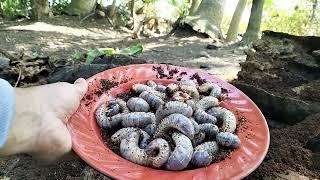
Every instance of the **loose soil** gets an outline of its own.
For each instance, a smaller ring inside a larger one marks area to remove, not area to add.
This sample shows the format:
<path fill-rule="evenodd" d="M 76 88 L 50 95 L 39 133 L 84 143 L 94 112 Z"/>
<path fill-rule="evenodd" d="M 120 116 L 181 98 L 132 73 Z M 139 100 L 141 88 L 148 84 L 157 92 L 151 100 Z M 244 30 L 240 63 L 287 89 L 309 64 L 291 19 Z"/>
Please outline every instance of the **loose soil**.
<path fill-rule="evenodd" d="M 43 57 L 49 56 L 49 62 L 44 58 L 40 58 L 41 63 L 48 69 L 54 64 L 77 64 L 71 58 L 76 52 L 83 53 L 91 48 L 104 47 L 112 47 L 123 48 L 138 42 L 130 38 L 131 34 L 123 31 L 115 31 L 106 25 L 105 21 L 87 21 L 82 24 L 79 23 L 79 19 L 74 17 L 56 17 L 43 21 L 46 23 L 36 23 L 28 21 L 4 21 L 0 19 L 0 37 L 4 37 L 0 44 L 1 48 L 17 53 L 22 50 L 27 54 L 36 54 Z M 263 40 L 254 45 L 255 51 L 264 53 L 252 53 L 247 50 L 247 62 L 242 64 L 242 70 L 239 74 L 239 81 L 261 87 L 273 93 L 310 101 L 319 101 L 319 77 L 318 60 L 312 56 L 312 50 L 320 47 L 315 38 L 303 37 L 294 37 L 281 34 L 279 35 L 265 36 Z M 320 135 L 319 124 L 320 114 L 314 114 L 298 124 L 290 126 L 267 118 L 270 129 L 271 138 L 269 151 L 265 159 L 259 167 L 245 179 L 265 179 L 271 176 L 274 180 L 280 174 L 286 174 L 290 170 L 310 178 L 320 177 L 320 160 L 316 161 L 320 151 L 310 150 L 309 143 Z M 206 50 L 207 44 L 212 41 L 184 31 L 181 31 L 168 39 L 164 38 L 156 38 L 142 39 L 145 50 L 141 57 L 147 59 L 149 63 L 168 63 L 197 69 L 202 68 L 212 74 L 225 80 L 233 80 L 240 69 L 239 62 L 244 62 L 246 57 L 243 52 L 238 49 L 219 48 L 218 50 Z M 55 164 L 47 165 L 40 164 L 28 156 L 22 155 L 0 158 L 0 177 L 5 176 L 13 179 L 110 179 L 94 170 L 73 153 L 69 158 L 62 160 Z M 46 76 L 48 71 L 31 65 L 32 70 L 26 77 L 33 77 L 40 74 L 39 78 L 30 78 L 28 86 L 37 85 L 47 83 L 41 80 L 41 77 Z M 18 78 L 19 71 L 16 67 L 14 79 Z M 21 67 L 30 67 L 29 63 L 22 63 Z M 297 93 L 300 88 L 300 93 Z"/>

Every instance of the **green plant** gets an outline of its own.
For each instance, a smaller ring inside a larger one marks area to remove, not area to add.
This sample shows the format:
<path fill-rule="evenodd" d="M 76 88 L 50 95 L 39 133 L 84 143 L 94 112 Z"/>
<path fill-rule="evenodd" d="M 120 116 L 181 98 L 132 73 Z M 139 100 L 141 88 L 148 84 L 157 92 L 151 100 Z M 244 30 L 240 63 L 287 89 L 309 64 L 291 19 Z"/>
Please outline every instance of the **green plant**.
<path fill-rule="evenodd" d="M 16 17 L 22 16 L 29 17 L 31 6 L 30 0 L 4 0 L 0 1 L 0 7 L 2 8 L 1 10 L 3 14 L 4 17 L 11 19 L 18 18 Z"/>
<path fill-rule="evenodd" d="M 54 3 L 51 5 L 53 10 L 53 12 L 58 13 L 64 12 L 69 4 L 70 2 L 70 0 L 57 0 L 52 2 Z"/>

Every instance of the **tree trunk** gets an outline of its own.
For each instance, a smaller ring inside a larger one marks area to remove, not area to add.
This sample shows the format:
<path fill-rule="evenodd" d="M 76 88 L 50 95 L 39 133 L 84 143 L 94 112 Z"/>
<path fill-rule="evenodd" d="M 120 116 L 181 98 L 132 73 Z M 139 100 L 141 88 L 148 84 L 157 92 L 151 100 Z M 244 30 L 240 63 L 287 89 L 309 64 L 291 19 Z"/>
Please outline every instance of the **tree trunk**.
<path fill-rule="evenodd" d="M 132 23 L 132 29 L 134 29 L 136 23 L 135 22 L 136 18 L 135 17 L 136 13 L 135 12 L 135 0 L 131 0 L 130 7 L 131 14 L 132 20 L 133 25 Z"/>
<path fill-rule="evenodd" d="M 93 11 L 96 5 L 97 0 L 71 0 L 71 3 L 69 5 L 67 10 L 68 14 L 73 15 L 84 15 L 88 14 Z"/>
<path fill-rule="evenodd" d="M 113 20 L 114 14 L 115 14 L 116 4 L 116 0 L 113 0 L 113 2 L 110 8 L 108 13 L 108 17 Z"/>
<path fill-rule="evenodd" d="M 48 0 L 32 0 L 32 19 L 37 21 L 41 19 L 43 17 L 48 15 L 49 13 L 49 5 Z"/>
<path fill-rule="evenodd" d="M 198 9 L 200 4 L 202 0 L 192 0 L 192 3 L 189 11 L 189 15 L 194 15 L 197 10 Z"/>
<path fill-rule="evenodd" d="M 202 1 L 197 10 L 192 16 L 187 16 L 185 19 L 185 23 L 190 25 L 194 30 L 199 32 L 201 33 L 205 33 L 211 37 L 212 38 L 219 38 L 219 39 L 223 38 L 223 37 L 220 26 L 222 21 L 225 3 L 225 0 L 202 0 Z"/>
<path fill-rule="evenodd" d="M 252 9 L 251 7 L 251 12 L 247 29 L 241 41 L 242 44 L 249 44 L 259 38 L 259 35 L 261 23 L 263 11 L 264 1 L 266 0 L 253 0 Z"/>
<path fill-rule="evenodd" d="M 228 42 L 232 41 L 236 39 L 238 35 L 239 27 L 241 21 L 242 15 L 246 6 L 247 2 L 247 0 L 239 0 L 239 1 L 236 8 L 231 21 L 230 24 L 227 34 L 226 41 Z"/>

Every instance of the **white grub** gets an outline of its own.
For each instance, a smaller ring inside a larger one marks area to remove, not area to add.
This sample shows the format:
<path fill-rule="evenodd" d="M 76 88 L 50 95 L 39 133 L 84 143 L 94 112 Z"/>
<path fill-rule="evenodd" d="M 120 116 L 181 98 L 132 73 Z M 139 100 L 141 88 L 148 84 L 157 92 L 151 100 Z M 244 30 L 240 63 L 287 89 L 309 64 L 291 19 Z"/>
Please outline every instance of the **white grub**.
<path fill-rule="evenodd" d="M 218 151 L 219 150 L 218 145 L 215 141 L 208 141 L 210 142 L 206 142 L 195 147 L 192 158 L 191 162 L 194 166 L 199 167 L 204 167 L 210 165 L 210 164 L 212 161 L 213 157 Z"/>
<path fill-rule="evenodd" d="M 177 91 L 173 93 L 172 98 L 173 100 L 183 102 L 187 101 L 187 100 L 191 99 L 191 96 L 187 93 L 181 91 Z"/>
<path fill-rule="evenodd" d="M 156 124 L 149 124 L 144 128 L 142 129 L 149 134 L 151 136 L 153 136 L 155 132 L 157 127 Z"/>
<path fill-rule="evenodd" d="M 196 105 L 197 109 L 201 109 L 205 111 L 210 108 L 215 107 L 213 106 L 218 106 L 219 104 L 219 103 L 218 99 L 212 96 L 206 96 L 204 97 L 196 103 Z"/>
<path fill-rule="evenodd" d="M 228 132 L 233 133 L 235 131 L 236 127 L 236 123 L 237 123 L 235 115 L 230 111 L 224 108 L 220 107 L 216 107 L 209 109 L 207 112 L 212 115 L 216 117 L 220 120 L 222 121 L 222 126 L 221 130 L 225 132 Z"/>
<path fill-rule="evenodd" d="M 161 138 L 157 138 L 150 142 L 146 148 L 146 152 L 149 157 L 148 159 L 149 159 L 151 166 L 158 168 L 159 168 L 166 163 L 168 159 L 171 152 L 170 147 L 167 141 Z"/>
<path fill-rule="evenodd" d="M 192 143 L 195 147 L 196 146 L 204 142 L 206 137 L 206 136 L 204 132 L 200 132 L 196 134 L 195 135 L 193 140 L 192 138 Z"/>
<path fill-rule="evenodd" d="M 211 139 L 215 138 L 218 133 L 219 133 L 219 129 L 218 126 L 215 125 L 210 123 L 203 123 L 205 124 L 200 124 L 199 127 L 199 131 L 205 133 L 205 135 L 207 139 Z"/>
<path fill-rule="evenodd" d="M 166 169 L 171 170 L 176 170 L 174 171 L 181 170 L 182 170 L 187 167 L 192 157 L 193 151 L 193 147 L 191 142 L 189 138 L 186 136 L 180 133 L 173 133 L 172 136 L 172 138 L 175 144 L 175 147 L 173 151 L 169 157 L 168 160 L 165 165 Z"/>
<path fill-rule="evenodd" d="M 138 96 L 148 102 L 149 106 L 154 109 L 158 109 L 160 106 L 164 104 L 164 101 L 158 96 L 152 93 L 152 92 L 145 91 L 143 92 Z"/>
<path fill-rule="evenodd" d="M 139 146 L 139 143 L 140 133 L 136 132 L 132 132 L 128 134 L 126 138 L 122 139 L 120 145 L 120 154 L 126 159 L 137 164 L 145 166 L 149 166 L 150 163 L 149 162 L 147 152 L 146 154 L 145 149 L 141 149 Z"/>
<path fill-rule="evenodd" d="M 194 127 L 195 134 L 199 133 L 200 127 L 199 129 L 199 124 L 196 122 L 194 118 L 190 117 L 189 118 L 189 119 L 193 125 Z"/>
<path fill-rule="evenodd" d="M 175 92 L 179 90 L 179 86 L 177 84 L 173 83 L 169 84 L 168 84 L 166 88 L 166 92 L 169 94 L 173 94 Z"/>
<path fill-rule="evenodd" d="M 218 97 L 220 96 L 222 91 L 221 87 L 214 83 L 211 82 L 207 82 L 198 87 L 199 93 L 206 94 L 206 95 L 209 94 L 209 95 L 214 97 Z"/>
<path fill-rule="evenodd" d="M 197 109 L 194 114 L 193 117 L 195 118 L 196 122 L 200 123 L 198 124 L 206 123 L 210 123 L 215 124 L 217 122 L 217 118 L 216 117 L 209 114 L 203 110 L 201 109 Z"/>
<path fill-rule="evenodd" d="M 107 122 L 105 122 L 107 119 L 106 110 L 107 112 L 107 106 L 104 104 L 103 104 L 99 107 L 98 108 L 95 113 L 96 119 L 96 120 L 98 124 L 101 128 L 105 128 L 106 125 L 104 124 Z"/>
<path fill-rule="evenodd" d="M 240 147 L 241 143 L 241 142 L 238 136 L 229 132 L 221 132 L 217 134 L 216 139 L 218 143 L 219 144 L 226 147 L 232 148 L 236 148 Z"/>
<path fill-rule="evenodd" d="M 166 89 L 167 87 L 163 85 L 159 84 L 155 87 L 155 90 L 163 93 L 166 93 Z"/>
<path fill-rule="evenodd" d="M 132 112 L 130 113 L 124 114 L 121 116 L 122 120 L 121 122 L 123 127 L 137 127 L 141 128 L 145 127 L 150 124 L 155 124 L 156 120 L 155 116 L 153 113 L 147 112 L 149 113 L 143 112 Z"/>
<path fill-rule="evenodd" d="M 200 96 L 195 83 L 193 82 L 195 81 L 189 80 L 181 80 L 178 85 L 179 85 L 181 91 L 188 93 L 194 100 L 198 100 Z"/>
<path fill-rule="evenodd" d="M 169 130 L 177 130 L 188 137 L 188 138 L 193 139 L 195 133 L 193 124 L 192 123 L 189 118 L 181 114 L 171 114 L 161 121 L 161 123 L 159 124 L 157 129 L 154 135 L 154 137 L 163 137 L 167 134 Z"/>
<path fill-rule="evenodd" d="M 157 83 L 151 80 L 148 80 L 146 83 L 147 85 L 153 88 L 155 88 L 157 85 Z"/>
<path fill-rule="evenodd" d="M 160 122 L 162 119 L 171 114 L 178 113 L 183 115 L 187 117 L 191 117 L 193 113 L 193 111 L 191 107 L 185 103 L 177 101 L 170 101 L 168 102 L 162 106 L 161 106 L 157 109 L 156 114 L 157 122 Z"/>
<path fill-rule="evenodd" d="M 150 110 L 150 106 L 149 105 L 144 99 L 136 97 L 134 97 L 130 98 L 127 102 L 127 105 L 130 110 L 134 112 L 148 112 Z"/>
<path fill-rule="evenodd" d="M 132 87 L 133 91 L 138 94 L 142 93 L 144 91 L 149 90 L 153 90 L 153 88 L 147 85 L 143 84 L 134 84 Z"/>
<path fill-rule="evenodd" d="M 216 84 L 215 83 L 209 95 L 215 97 L 220 97 L 220 96 L 222 92 L 222 91 L 221 87 Z"/>
<path fill-rule="evenodd" d="M 146 132 L 138 128 L 130 127 L 126 127 L 128 128 L 123 128 L 114 133 L 111 137 L 112 142 L 116 144 L 120 145 L 122 139 L 126 138 L 128 135 L 129 134 L 133 132 L 137 132 L 140 133 L 139 147 L 142 148 L 146 148 L 147 144 L 148 144 L 150 139 L 150 135 Z"/>
<path fill-rule="evenodd" d="M 130 112 L 127 106 L 127 103 L 123 100 L 119 98 L 117 98 L 114 100 L 118 105 L 119 103 L 120 109 L 121 107 L 121 112 L 124 113 L 129 113 Z"/>

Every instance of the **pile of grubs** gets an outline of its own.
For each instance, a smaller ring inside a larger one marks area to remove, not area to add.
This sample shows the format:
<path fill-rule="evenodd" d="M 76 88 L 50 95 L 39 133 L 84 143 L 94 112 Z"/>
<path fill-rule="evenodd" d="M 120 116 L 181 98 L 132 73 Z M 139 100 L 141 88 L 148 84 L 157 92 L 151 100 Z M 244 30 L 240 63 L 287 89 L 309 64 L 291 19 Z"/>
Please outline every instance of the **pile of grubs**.
<path fill-rule="evenodd" d="M 100 127 L 109 131 L 117 130 L 111 137 L 111 141 L 119 147 L 121 156 L 130 161 L 144 166 L 175 171 L 185 169 L 191 166 L 197 168 L 207 166 L 214 162 L 214 157 L 218 152 L 220 147 L 234 149 L 240 147 L 240 140 L 237 135 L 233 134 L 236 128 L 236 117 L 231 111 L 219 106 L 219 99 L 222 89 L 216 84 L 207 82 L 199 86 L 192 80 L 187 79 L 172 83 L 165 86 L 150 80 L 145 84 L 134 84 L 131 91 L 137 96 L 132 97 L 126 102 L 122 99 L 118 97 L 100 106 L 96 111 L 96 120 Z"/>

